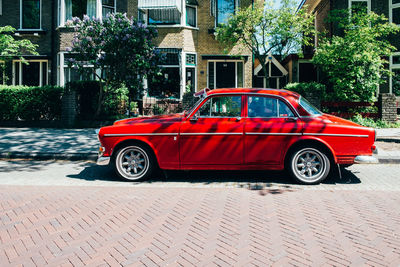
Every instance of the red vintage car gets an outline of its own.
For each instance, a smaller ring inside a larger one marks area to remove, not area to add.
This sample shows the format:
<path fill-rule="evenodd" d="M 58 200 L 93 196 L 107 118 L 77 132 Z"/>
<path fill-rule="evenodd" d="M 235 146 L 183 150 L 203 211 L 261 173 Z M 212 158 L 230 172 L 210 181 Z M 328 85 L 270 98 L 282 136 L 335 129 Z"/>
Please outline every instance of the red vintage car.
<path fill-rule="evenodd" d="M 357 163 L 376 163 L 373 153 L 376 148 L 374 144 L 376 136 L 374 129 L 365 127 L 332 115 L 323 114 L 297 93 L 285 90 L 263 89 L 221 89 L 211 90 L 205 89 L 195 94 L 200 98 L 192 109 L 180 114 L 126 119 L 115 122 L 114 125 L 101 128 L 98 134 L 101 144 L 98 165 L 107 165 L 112 162 L 118 175 L 129 180 L 141 180 L 149 177 L 156 168 L 168 170 L 280 170 L 287 169 L 296 180 L 305 184 L 315 184 L 325 179 L 333 168 L 339 164 L 348 166 Z"/>

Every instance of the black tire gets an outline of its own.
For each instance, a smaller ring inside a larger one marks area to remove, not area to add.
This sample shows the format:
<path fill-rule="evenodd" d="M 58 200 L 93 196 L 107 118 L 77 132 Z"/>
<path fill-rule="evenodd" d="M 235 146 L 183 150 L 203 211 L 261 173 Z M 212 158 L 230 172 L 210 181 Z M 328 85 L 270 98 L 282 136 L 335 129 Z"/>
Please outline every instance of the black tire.
<path fill-rule="evenodd" d="M 155 159 L 152 152 L 146 147 L 142 145 L 138 144 L 133 144 L 122 147 L 116 151 L 113 160 L 114 169 L 117 175 L 122 178 L 127 180 L 134 181 L 140 181 L 148 179 L 153 173 L 157 166 Z"/>
<path fill-rule="evenodd" d="M 328 156 L 326 152 L 318 147 L 310 146 L 302 146 L 293 151 L 293 152 L 290 156 L 286 166 L 288 171 L 294 179 L 298 182 L 302 184 L 317 184 L 321 182 L 326 179 L 330 172 L 331 168 L 331 164 Z"/>

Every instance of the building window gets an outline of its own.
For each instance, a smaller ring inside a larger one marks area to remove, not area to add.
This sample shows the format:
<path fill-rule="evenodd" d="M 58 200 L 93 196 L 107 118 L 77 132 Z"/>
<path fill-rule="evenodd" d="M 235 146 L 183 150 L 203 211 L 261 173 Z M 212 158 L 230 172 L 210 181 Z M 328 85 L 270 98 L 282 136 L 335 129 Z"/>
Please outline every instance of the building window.
<path fill-rule="evenodd" d="M 107 15 L 115 12 L 116 8 L 115 4 L 116 4 L 115 0 L 102 0 L 102 14 L 103 18 L 107 16 Z"/>
<path fill-rule="evenodd" d="M 83 74 L 76 69 L 77 68 L 69 68 L 68 63 L 69 59 L 74 58 L 74 54 L 62 52 L 58 54 L 57 62 L 58 66 L 58 85 L 63 87 L 66 83 L 74 81 L 92 81 L 97 79 L 93 73 L 85 73 Z M 93 65 L 86 65 L 88 66 L 83 66 L 88 68 L 93 67 Z M 97 74 L 101 73 L 98 69 Z"/>
<path fill-rule="evenodd" d="M 166 56 L 162 66 L 161 75 L 152 76 L 147 78 L 148 93 L 149 97 L 180 99 L 181 95 L 182 66 L 181 61 L 181 50 L 172 48 L 158 48 L 158 51 Z"/>
<path fill-rule="evenodd" d="M 225 60 L 227 61 L 208 61 L 208 88 L 212 89 L 221 88 L 239 88 L 244 86 L 244 72 L 243 61 Z"/>
<path fill-rule="evenodd" d="M 400 52 L 394 53 L 391 58 L 391 70 L 393 73 L 392 78 L 391 76 L 390 83 L 391 93 L 395 94 L 396 96 L 400 96 Z"/>
<path fill-rule="evenodd" d="M 96 17 L 94 18 L 99 18 L 106 17 L 108 14 L 116 12 L 116 0 L 59 0 L 58 5 L 59 3 L 59 25 L 63 26 L 66 21 L 70 20 L 74 17 L 77 17 L 81 19 L 86 15 L 91 18 Z"/>
<path fill-rule="evenodd" d="M 388 0 L 391 1 L 390 4 L 389 13 L 390 11 L 389 18 L 390 22 L 394 23 L 398 25 L 400 25 L 400 0 Z"/>
<path fill-rule="evenodd" d="M 188 54 L 190 53 L 186 54 L 186 65 L 188 65 L 195 66 L 196 64 L 196 54 Z"/>
<path fill-rule="evenodd" d="M 180 24 L 180 12 L 176 9 L 152 9 L 148 10 L 148 24 L 159 25 L 171 25 Z"/>
<path fill-rule="evenodd" d="M 13 69 L 13 85 L 36 86 L 42 86 L 48 84 L 48 60 L 28 60 L 25 63 L 20 60 L 15 60 L 12 67 Z"/>
<path fill-rule="evenodd" d="M 361 13 L 359 12 L 365 13 L 369 12 L 371 8 L 371 1 L 369 0 L 349 0 L 349 6 L 350 14 Z"/>
<path fill-rule="evenodd" d="M 2 15 L 2 0 L 0 0 L 0 15 Z"/>
<path fill-rule="evenodd" d="M 23 29 L 34 29 L 36 30 L 41 29 L 41 1 L 39 0 L 20 0 L 20 15 L 21 13 L 20 20 L 20 28 Z"/>
<path fill-rule="evenodd" d="M 187 4 L 186 9 L 186 23 L 188 26 L 195 27 L 197 26 L 197 17 L 196 19 L 197 13 L 197 8 L 193 6 L 188 6 Z"/>
<path fill-rule="evenodd" d="M 216 19 L 216 23 L 217 25 L 226 23 L 228 21 L 229 17 L 235 13 L 236 5 L 236 0 L 217 0 Z"/>

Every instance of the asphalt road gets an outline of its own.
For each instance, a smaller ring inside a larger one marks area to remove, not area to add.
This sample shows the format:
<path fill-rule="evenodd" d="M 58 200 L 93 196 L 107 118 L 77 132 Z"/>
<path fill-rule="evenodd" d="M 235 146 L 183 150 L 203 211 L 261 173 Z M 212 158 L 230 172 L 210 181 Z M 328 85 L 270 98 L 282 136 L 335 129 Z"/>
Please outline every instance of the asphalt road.
<path fill-rule="evenodd" d="M 141 184 L 118 180 L 109 168 L 85 162 L 39 161 L 0 161 L 0 266 L 88 266 L 316 266 L 400 266 L 400 260 L 400 170 L 399 165 L 374 165 L 354 166 L 343 172 L 342 180 L 336 175 L 317 186 L 303 186 L 294 184 L 284 172 L 167 172 L 168 179 L 162 176 Z"/>

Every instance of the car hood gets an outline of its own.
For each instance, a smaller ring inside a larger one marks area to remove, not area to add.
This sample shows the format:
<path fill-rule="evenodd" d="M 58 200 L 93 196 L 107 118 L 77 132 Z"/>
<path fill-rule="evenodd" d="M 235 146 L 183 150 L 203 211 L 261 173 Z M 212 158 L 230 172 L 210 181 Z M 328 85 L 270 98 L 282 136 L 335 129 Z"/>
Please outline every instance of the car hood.
<path fill-rule="evenodd" d="M 129 125 L 139 123 L 151 123 L 156 122 L 158 123 L 163 122 L 180 121 L 183 117 L 184 119 L 184 115 L 183 113 L 179 113 L 177 114 L 161 115 L 146 117 L 141 117 L 124 119 L 116 121 L 113 125 Z"/>

